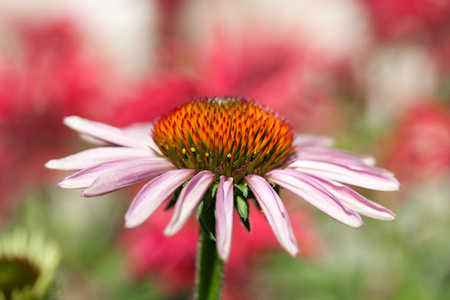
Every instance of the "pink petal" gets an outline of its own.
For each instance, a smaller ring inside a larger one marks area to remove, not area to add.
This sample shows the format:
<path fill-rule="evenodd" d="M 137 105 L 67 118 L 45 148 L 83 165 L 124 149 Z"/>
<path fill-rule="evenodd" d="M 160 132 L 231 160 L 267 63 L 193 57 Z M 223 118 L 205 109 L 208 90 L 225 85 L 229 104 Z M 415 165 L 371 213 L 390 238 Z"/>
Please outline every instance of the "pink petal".
<path fill-rule="evenodd" d="M 278 195 L 268 183 L 265 179 L 257 175 L 246 175 L 244 180 L 249 186 L 255 196 L 265 215 L 275 235 L 280 243 L 290 255 L 294 256 L 299 252 L 298 247 L 287 212 L 281 200 Z"/>
<path fill-rule="evenodd" d="M 348 211 L 341 205 L 339 201 L 322 186 L 312 179 L 307 175 L 295 170 L 289 169 L 276 169 L 265 174 L 265 178 L 272 181 L 278 185 L 287 189 L 296 194 L 320 210 L 342 223 L 355 228 L 359 227 L 363 224 L 360 217 L 356 214 Z"/>
<path fill-rule="evenodd" d="M 336 197 L 343 205 L 347 209 L 366 216 L 382 220 L 390 221 L 395 219 L 395 214 L 388 209 L 378 204 L 367 199 L 350 188 L 337 182 L 330 181 L 321 179 L 316 177 L 312 178 L 317 181 Z"/>
<path fill-rule="evenodd" d="M 150 148 L 160 153 L 158 148 L 151 137 L 152 131 L 154 127 L 152 123 L 142 123 L 138 124 L 134 124 L 128 127 L 122 128 L 121 129 L 124 133 L 130 136 L 145 142 L 148 146 Z M 92 135 L 81 133 L 80 136 L 82 139 L 92 144 L 100 146 L 114 146 L 115 144 L 106 141 L 92 136 Z"/>
<path fill-rule="evenodd" d="M 68 156 L 64 158 L 51 160 L 45 164 L 45 168 L 70 171 L 90 168 L 105 163 L 122 160 L 131 159 L 147 158 L 152 157 L 152 155 L 149 150 L 138 149 L 119 147 L 100 147 L 87 150 Z"/>
<path fill-rule="evenodd" d="M 361 163 L 368 166 L 374 166 L 375 162 L 374 158 L 370 156 L 361 155 L 357 155 L 352 153 L 340 150 L 324 148 L 320 147 L 304 147 L 297 149 L 296 153 L 297 159 L 306 160 L 317 160 L 326 162 L 331 161 L 336 162 L 342 164 L 347 164 L 347 163 L 360 165 Z"/>
<path fill-rule="evenodd" d="M 90 168 L 85 169 L 67 177 L 60 183 L 58 185 L 59 187 L 68 189 L 81 188 L 85 188 L 90 186 L 99 176 L 116 167 L 136 160 L 137 159 L 128 159 L 126 160 L 121 160 L 104 163 Z"/>
<path fill-rule="evenodd" d="M 159 155 L 161 155 L 161 153 L 158 147 L 153 140 L 152 136 L 152 132 L 154 128 L 154 127 L 153 123 L 138 123 L 121 129 L 128 135 L 140 140 L 145 141 L 145 144 L 151 149 Z"/>
<path fill-rule="evenodd" d="M 164 234 L 169 236 L 175 234 L 187 221 L 190 216 L 202 199 L 207 190 L 215 179 L 216 175 L 210 171 L 204 170 L 195 175 L 186 185 L 181 191 L 179 196 L 175 205 L 174 212 L 171 220 L 164 232 Z"/>
<path fill-rule="evenodd" d="M 141 189 L 131 204 L 125 216 L 125 226 L 129 228 L 138 226 L 146 220 L 165 200 L 169 198 L 178 187 L 195 175 L 195 170 L 189 169 L 178 169 L 176 170 L 169 171 L 152 180 Z"/>
<path fill-rule="evenodd" d="M 153 131 L 154 125 L 151 123 L 135 123 L 135 124 L 122 128 L 122 131 L 131 136 L 141 139 L 147 139 L 151 141 L 153 141 L 152 137 L 151 139 L 152 133 L 152 129 Z"/>
<path fill-rule="evenodd" d="M 293 145 L 299 147 L 312 146 L 329 147 L 333 145 L 334 144 L 334 140 L 333 139 L 328 137 L 320 136 L 305 134 L 296 134 L 293 141 Z"/>
<path fill-rule="evenodd" d="M 87 134 L 82 134 L 84 133 L 78 135 L 85 141 L 98 146 L 107 147 L 116 146 L 115 144 L 99 139 Z"/>
<path fill-rule="evenodd" d="M 149 147 L 150 138 L 143 140 L 139 138 L 134 135 L 130 134 L 123 130 L 109 125 L 84 119 L 76 116 L 72 116 L 64 118 L 64 124 L 73 129 L 84 135 L 90 136 L 95 139 L 122 146 L 127 147 L 144 149 L 148 149 Z"/>
<path fill-rule="evenodd" d="M 216 240 L 219 256 L 222 260 L 226 261 L 229 255 L 231 243 L 233 220 L 234 203 L 233 186 L 233 178 L 231 177 L 227 179 L 225 176 L 221 176 L 218 188 L 216 194 Z"/>
<path fill-rule="evenodd" d="M 171 162 L 164 158 L 148 158 L 123 164 L 103 174 L 96 179 L 91 186 L 85 190 L 82 196 L 87 197 L 92 197 L 102 195 L 128 186 L 147 179 L 152 178 L 168 171 L 176 169 L 176 168 Z"/>
<path fill-rule="evenodd" d="M 311 175 L 341 182 L 370 189 L 385 191 L 394 191 L 399 189 L 399 182 L 393 177 L 391 173 L 385 170 L 367 166 L 368 165 L 358 165 L 352 164 L 344 165 L 337 163 L 320 161 L 304 160 L 299 159 L 290 165 L 289 167 Z"/>

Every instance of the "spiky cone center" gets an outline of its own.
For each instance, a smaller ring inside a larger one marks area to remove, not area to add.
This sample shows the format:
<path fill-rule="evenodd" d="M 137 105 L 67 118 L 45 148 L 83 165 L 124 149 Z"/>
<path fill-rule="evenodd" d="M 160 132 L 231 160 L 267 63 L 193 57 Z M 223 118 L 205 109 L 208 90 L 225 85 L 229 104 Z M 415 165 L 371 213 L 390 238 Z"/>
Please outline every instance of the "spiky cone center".
<path fill-rule="evenodd" d="M 263 175 L 267 172 L 280 166 L 286 158 L 294 152 L 292 144 L 294 134 L 290 125 L 270 109 L 252 100 L 241 98 L 218 97 L 220 98 L 199 98 L 171 111 L 165 116 L 156 121 L 153 133 L 153 138 L 163 155 L 179 168 L 191 168 L 197 171 L 210 170 L 218 176 L 224 175 L 228 177 L 233 177 L 235 183 L 241 182 L 244 175 L 251 174 Z"/>

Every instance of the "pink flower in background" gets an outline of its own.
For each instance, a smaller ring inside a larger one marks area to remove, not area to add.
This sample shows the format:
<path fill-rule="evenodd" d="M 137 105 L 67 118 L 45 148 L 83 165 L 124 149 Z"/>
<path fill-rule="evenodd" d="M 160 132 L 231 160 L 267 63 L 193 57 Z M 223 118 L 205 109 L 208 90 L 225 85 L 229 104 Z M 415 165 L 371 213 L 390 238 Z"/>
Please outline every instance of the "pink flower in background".
<path fill-rule="evenodd" d="M 17 40 L 17 49 L 4 48 L 4 62 L 0 61 L 0 147 L 5 153 L 6 160 L 0 172 L 1 191 L 9 190 L 18 195 L 24 192 L 30 182 L 43 180 L 42 163 L 55 156 L 67 152 L 68 131 L 59 125 L 63 117 L 70 114 L 80 114 L 105 120 L 104 103 L 105 95 L 104 78 L 98 61 L 89 60 L 83 49 L 83 45 L 73 24 L 68 21 L 50 21 L 46 23 L 29 23 L 16 20 L 9 25 Z M 20 189 L 13 188 L 20 184 Z M 1 205 L 7 205 L 4 200 Z"/>
<path fill-rule="evenodd" d="M 147 277 L 153 277 L 157 279 L 158 285 L 165 293 L 172 295 L 190 291 L 194 283 L 196 251 L 199 232 L 198 226 L 194 220 L 190 220 L 177 234 L 175 238 L 169 238 L 163 234 L 164 227 L 170 220 L 170 213 L 159 209 L 145 222 L 139 227 L 124 231 L 121 236 L 120 240 L 127 253 L 127 257 L 134 275 L 138 280 Z M 251 223 L 251 234 L 241 225 L 236 212 L 233 227 L 233 238 L 230 256 L 226 268 L 224 292 L 223 299 L 255 299 L 251 287 L 252 267 L 263 258 L 264 254 L 268 254 L 280 248 L 276 239 L 273 235 L 267 234 L 270 228 L 263 214 L 252 206 Z M 319 243 L 318 239 L 311 227 L 308 216 L 302 211 L 291 211 L 293 229 L 304 257 L 313 256 Z"/>
<path fill-rule="evenodd" d="M 413 107 L 408 110 L 383 144 L 387 145 L 385 152 L 387 166 L 396 172 L 401 180 L 409 186 L 418 181 L 428 181 L 438 180 L 450 175 L 450 107 L 434 102 L 424 102 Z"/>
<path fill-rule="evenodd" d="M 88 140 L 102 146 L 59 159 L 48 161 L 47 168 L 79 172 L 65 178 L 58 186 L 65 188 L 84 188 L 83 196 L 90 197 L 102 195 L 134 184 L 144 180 L 150 180 L 138 193 L 125 216 L 125 226 L 130 227 L 141 225 L 163 202 L 175 200 L 172 218 L 165 230 L 165 235 L 173 235 L 182 228 L 199 204 L 203 204 L 206 210 L 211 205 L 202 201 L 203 197 L 210 197 L 215 209 L 215 232 L 218 254 L 223 261 L 228 259 L 231 243 L 234 205 L 235 199 L 240 216 L 244 219 L 248 219 L 248 204 L 246 200 L 249 196 L 256 199 L 279 242 L 288 253 L 295 257 L 299 250 L 286 209 L 277 192 L 278 187 L 286 188 L 338 221 L 355 228 L 363 225 L 360 214 L 383 220 L 393 220 L 395 216 L 391 211 L 365 198 L 339 182 L 376 190 L 393 191 L 398 189 L 399 183 L 390 172 L 374 167 L 374 159 L 328 148 L 330 139 L 295 134 L 288 123 L 271 110 L 253 101 L 241 98 L 200 98 L 175 109 L 154 123 L 141 124 L 121 129 L 76 117 L 65 118 L 65 124 L 76 130 Z"/>

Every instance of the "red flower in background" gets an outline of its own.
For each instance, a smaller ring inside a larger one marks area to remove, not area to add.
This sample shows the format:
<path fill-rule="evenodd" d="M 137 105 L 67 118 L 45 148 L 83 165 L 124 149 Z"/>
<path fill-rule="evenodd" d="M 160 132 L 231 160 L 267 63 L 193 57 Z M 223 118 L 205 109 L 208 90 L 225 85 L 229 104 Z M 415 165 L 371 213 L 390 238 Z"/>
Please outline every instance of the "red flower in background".
<path fill-rule="evenodd" d="M 190 79 L 184 75 L 175 73 L 171 74 L 160 72 L 154 79 L 149 82 L 142 83 L 135 87 L 130 89 L 132 94 L 121 99 L 116 106 L 115 111 L 115 118 L 111 121 L 114 125 L 122 127 L 139 122 L 148 122 L 166 113 L 172 108 L 184 103 L 189 99 L 197 95 L 195 88 Z"/>
<path fill-rule="evenodd" d="M 292 122 L 294 126 L 301 129 L 327 131 L 339 124 L 336 113 L 337 107 L 332 97 L 326 93 L 323 85 L 320 90 L 314 81 L 320 72 L 327 68 L 320 55 L 313 55 L 304 47 L 293 41 L 288 33 L 282 33 L 278 32 L 276 36 L 268 34 L 263 37 L 247 34 L 241 34 L 233 37 L 219 34 L 208 44 L 199 50 L 197 59 L 196 74 L 196 83 L 201 94 L 216 95 L 231 93 L 241 96 L 253 98 L 271 107 L 285 116 Z"/>
<path fill-rule="evenodd" d="M 407 112 L 387 139 L 385 144 L 389 147 L 386 151 L 386 167 L 395 172 L 401 182 L 406 186 L 410 186 L 418 181 L 431 181 L 440 179 L 450 175 L 450 107 L 441 104 L 430 102 L 425 102 L 413 107 Z"/>
<path fill-rule="evenodd" d="M 45 172 L 41 165 L 50 158 L 63 153 L 67 143 L 68 131 L 60 125 L 64 116 L 74 114 L 105 119 L 105 102 L 104 73 L 100 72 L 100 62 L 89 58 L 83 48 L 83 42 L 77 34 L 75 26 L 68 21 L 51 21 L 47 23 L 25 22 L 17 20 L 8 24 L 15 36 L 18 45 L 11 51 L 3 53 L 3 64 L 0 60 L 0 150 L 2 154 L 2 167 L 0 172 L 1 194 L 20 195 L 31 181 L 41 180 Z M 2 196 L 1 207 L 8 205 Z"/>
<path fill-rule="evenodd" d="M 448 55 L 450 48 L 450 1 L 408 0 L 361 0 L 367 7 L 369 15 L 372 20 L 372 26 L 377 36 L 381 39 L 409 39 L 420 43 L 429 48 L 430 54 L 436 59 L 438 68 L 442 71 L 447 72 L 450 70 L 450 60 Z"/>
<path fill-rule="evenodd" d="M 384 38 L 393 38 L 412 35 L 416 37 L 423 38 L 438 37 L 445 33 L 443 29 L 449 27 L 448 20 L 450 12 L 450 3 L 446 1 L 412 0 L 398 0 L 394 1 L 388 0 L 363 0 L 362 2 L 368 6 L 369 14 L 373 20 L 373 24 L 378 35 Z"/>
<path fill-rule="evenodd" d="M 163 230 L 170 220 L 170 214 L 160 209 L 156 212 L 143 224 L 139 227 L 124 231 L 121 238 L 121 242 L 125 248 L 129 262 L 136 279 L 142 279 L 147 276 L 152 276 L 158 279 L 158 284 L 166 294 L 177 294 L 190 293 L 194 283 L 195 271 L 195 263 L 199 230 L 197 221 L 188 222 L 180 231 L 174 239 L 163 235 Z M 239 222 L 239 217 L 234 218 L 232 247 L 225 271 L 225 282 L 223 299 L 254 299 L 254 294 L 248 286 L 252 283 L 251 269 L 257 262 L 261 262 L 262 255 L 281 249 L 278 242 L 272 233 L 269 225 L 263 214 L 258 212 L 256 207 L 251 207 L 251 233 L 248 233 L 244 226 Z M 309 258 L 314 253 L 319 241 L 309 224 L 308 215 L 303 211 L 290 212 L 292 220 L 294 231 L 303 255 Z"/>

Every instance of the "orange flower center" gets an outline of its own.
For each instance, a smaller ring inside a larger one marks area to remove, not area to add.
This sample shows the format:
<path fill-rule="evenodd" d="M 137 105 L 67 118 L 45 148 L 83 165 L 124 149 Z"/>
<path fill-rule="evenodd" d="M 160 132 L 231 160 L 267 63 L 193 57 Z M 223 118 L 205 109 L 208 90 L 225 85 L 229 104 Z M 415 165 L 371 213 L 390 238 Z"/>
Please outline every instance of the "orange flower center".
<path fill-rule="evenodd" d="M 270 170 L 279 167 L 288 156 L 293 153 L 294 149 L 292 145 L 293 133 L 291 126 L 274 112 L 258 103 L 248 99 L 220 97 L 218 98 L 203 98 L 197 99 L 171 111 L 167 115 L 156 121 L 153 133 L 153 139 L 163 154 L 176 166 L 180 168 L 191 168 L 198 171 L 205 170 L 210 170 L 218 175 L 232 176 L 237 184 L 246 174 L 262 175 Z"/>

